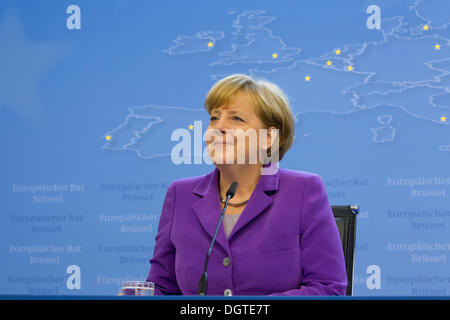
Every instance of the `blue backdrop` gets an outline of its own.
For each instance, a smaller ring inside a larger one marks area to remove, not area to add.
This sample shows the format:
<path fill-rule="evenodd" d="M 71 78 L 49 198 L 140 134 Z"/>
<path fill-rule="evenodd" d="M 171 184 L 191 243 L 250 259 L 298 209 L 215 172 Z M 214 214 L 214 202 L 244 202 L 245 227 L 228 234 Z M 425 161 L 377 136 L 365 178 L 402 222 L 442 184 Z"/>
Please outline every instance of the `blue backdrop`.
<path fill-rule="evenodd" d="M 234 73 L 243 73 L 277 83 L 289 96 L 296 119 L 295 144 L 280 164 L 283 168 L 313 172 L 324 178 L 331 205 L 359 204 L 360 208 L 357 225 L 354 286 L 354 295 L 450 295 L 449 233 L 450 215 L 450 108 L 449 1 L 280 1 L 66 1 L 1 1 L 0 6 L 0 226 L 1 294 L 116 295 L 123 280 L 145 280 L 149 269 L 162 203 L 168 186 L 173 180 L 209 172 L 214 168 L 206 163 L 174 164 L 170 152 L 178 142 L 170 140 L 174 129 L 185 129 L 194 142 L 194 130 L 206 130 L 209 118 L 203 107 L 205 95 L 216 80 Z"/>

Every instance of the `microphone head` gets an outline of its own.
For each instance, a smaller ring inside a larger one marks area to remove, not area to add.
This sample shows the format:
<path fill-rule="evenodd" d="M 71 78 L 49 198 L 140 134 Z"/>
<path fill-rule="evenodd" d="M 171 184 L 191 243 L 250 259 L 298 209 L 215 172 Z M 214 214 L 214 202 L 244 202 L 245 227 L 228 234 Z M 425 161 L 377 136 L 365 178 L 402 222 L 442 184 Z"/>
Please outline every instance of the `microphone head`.
<path fill-rule="evenodd" d="M 233 198 L 236 192 L 238 185 L 238 184 L 235 180 L 230 186 L 227 191 L 226 194 L 227 199 L 229 196 L 229 199 Z"/>

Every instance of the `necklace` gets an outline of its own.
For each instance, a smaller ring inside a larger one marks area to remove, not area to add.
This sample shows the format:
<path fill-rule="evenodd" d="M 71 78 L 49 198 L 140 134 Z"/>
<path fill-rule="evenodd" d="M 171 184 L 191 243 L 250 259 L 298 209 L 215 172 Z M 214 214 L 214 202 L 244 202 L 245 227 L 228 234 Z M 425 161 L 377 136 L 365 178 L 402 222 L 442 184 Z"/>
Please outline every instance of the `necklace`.
<path fill-rule="evenodd" d="M 249 200 L 250 199 L 248 199 L 244 201 L 239 203 L 234 204 L 229 202 L 228 203 L 229 206 L 234 207 L 240 207 L 246 204 Z M 218 184 L 219 198 L 222 203 L 224 203 L 227 201 L 222 198 L 220 186 L 220 181 Z"/>

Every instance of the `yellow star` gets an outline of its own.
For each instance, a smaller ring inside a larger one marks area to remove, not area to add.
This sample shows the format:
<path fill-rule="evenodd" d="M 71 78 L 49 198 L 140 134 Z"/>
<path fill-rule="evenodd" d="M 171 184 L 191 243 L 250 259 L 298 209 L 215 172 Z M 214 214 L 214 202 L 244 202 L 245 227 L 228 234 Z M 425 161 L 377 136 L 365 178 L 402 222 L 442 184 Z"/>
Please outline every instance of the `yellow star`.
<path fill-rule="evenodd" d="M 208 47 L 213 47 L 214 45 L 211 41 L 208 43 Z"/>
<path fill-rule="evenodd" d="M 311 77 L 308 75 L 304 77 L 305 81 L 308 82 L 310 81 Z"/>
<path fill-rule="evenodd" d="M 423 28 L 423 30 L 427 31 L 429 28 L 429 26 L 428 25 L 424 25 Z"/>
<path fill-rule="evenodd" d="M 104 138 L 108 141 L 112 140 L 111 139 L 111 136 L 109 135 L 108 135 Z"/>
<path fill-rule="evenodd" d="M 444 116 L 443 116 L 440 118 L 441 122 L 446 122 L 447 118 Z"/>
<path fill-rule="evenodd" d="M 327 66 L 331 66 L 332 64 L 333 63 L 329 60 L 326 62 Z"/>
<path fill-rule="evenodd" d="M 341 51 L 340 49 L 336 49 L 335 52 L 336 55 L 340 55 Z"/>
<path fill-rule="evenodd" d="M 187 127 L 191 130 L 193 130 L 194 126 L 191 124 Z"/>
<path fill-rule="evenodd" d="M 440 50 L 440 46 L 441 45 L 437 44 L 433 47 L 437 50 Z"/>
<path fill-rule="evenodd" d="M 277 53 L 273 53 L 272 55 L 273 59 L 275 59 L 279 56 L 278 55 Z"/>
<path fill-rule="evenodd" d="M 350 65 L 347 67 L 348 71 L 352 71 L 353 70 L 353 66 Z"/>

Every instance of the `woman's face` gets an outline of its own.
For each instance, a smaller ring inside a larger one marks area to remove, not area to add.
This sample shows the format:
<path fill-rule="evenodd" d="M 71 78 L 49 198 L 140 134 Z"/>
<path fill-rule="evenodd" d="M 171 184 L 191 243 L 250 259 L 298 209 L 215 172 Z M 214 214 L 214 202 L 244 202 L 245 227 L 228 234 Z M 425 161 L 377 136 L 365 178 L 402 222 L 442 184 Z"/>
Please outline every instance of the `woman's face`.
<path fill-rule="evenodd" d="M 251 98 L 247 93 L 240 91 L 233 96 L 228 105 L 221 106 L 213 110 L 210 115 L 210 121 L 206 136 L 206 144 L 210 157 L 214 164 L 249 164 L 259 163 L 259 156 L 260 150 L 267 136 L 266 132 L 264 124 L 257 114 Z"/>

